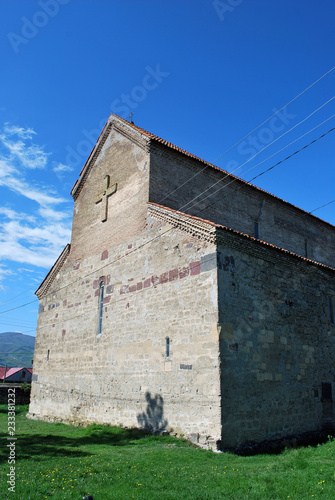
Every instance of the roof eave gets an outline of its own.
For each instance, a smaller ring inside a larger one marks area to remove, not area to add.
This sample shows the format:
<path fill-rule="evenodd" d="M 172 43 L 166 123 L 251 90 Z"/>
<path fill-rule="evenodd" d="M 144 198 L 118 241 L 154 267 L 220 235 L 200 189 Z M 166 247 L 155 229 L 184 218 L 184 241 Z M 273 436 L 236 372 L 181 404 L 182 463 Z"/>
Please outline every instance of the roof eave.
<path fill-rule="evenodd" d="M 57 273 L 58 273 L 65 261 L 70 252 L 71 245 L 67 244 L 58 258 L 38 288 L 35 292 L 35 294 L 40 300 L 47 291 L 48 291 Z"/>

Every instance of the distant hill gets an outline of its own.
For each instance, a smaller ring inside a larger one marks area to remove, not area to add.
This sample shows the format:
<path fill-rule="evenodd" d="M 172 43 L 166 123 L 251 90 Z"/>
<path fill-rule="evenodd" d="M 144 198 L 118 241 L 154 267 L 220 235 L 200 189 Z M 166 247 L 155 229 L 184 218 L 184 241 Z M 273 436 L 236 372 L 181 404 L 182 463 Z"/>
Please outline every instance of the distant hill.
<path fill-rule="evenodd" d="M 0 365 L 3 366 L 7 365 L 9 367 L 18 367 L 23 366 L 27 368 L 31 368 L 34 351 L 35 337 L 16 332 L 5 332 L 0 334 Z"/>

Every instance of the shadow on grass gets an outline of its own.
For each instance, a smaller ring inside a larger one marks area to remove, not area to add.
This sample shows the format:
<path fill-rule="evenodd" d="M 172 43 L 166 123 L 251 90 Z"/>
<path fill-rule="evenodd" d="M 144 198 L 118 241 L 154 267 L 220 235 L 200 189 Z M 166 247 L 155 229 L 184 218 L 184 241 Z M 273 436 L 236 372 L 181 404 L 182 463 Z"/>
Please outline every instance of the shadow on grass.
<path fill-rule="evenodd" d="M 327 442 L 335 438 L 335 432 L 324 431 L 316 431 L 299 434 L 269 441 L 264 441 L 260 443 L 252 443 L 236 449 L 224 449 L 221 451 L 228 451 L 236 455 L 243 456 L 266 455 L 279 455 L 288 449 L 295 449 L 311 447 L 316 447 Z"/>
<path fill-rule="evenodd" d="M 87 445 L 102 445 L 117 446 L 144 445 L 154 440 L 161 439 L 170 441 L 175 439 L 168 436 L 159 438 L 139 429 L 123 429 L 105 426 L 94 425 L 81 430 L 82 435 L 77 437 L 70 437 L 53 434 L 18 434 L 15 442 L 16 450 L 16 457 L 23 459 L 28 459 L 38 461 L 43 459 L 43 456 L 54 457 L 67 455 L 70 456 L 82 457 L 92 455 L 92 451 L 84 451 L 80 448 Z M 7 434 L 2 433 L 0 436 L 0 449 L 5 450 L 9 442 Z M 7 456 L 0 456 L 0 462 L 8 460 Z M 78 433 L 78 427 L 74 430 Z"/>
<path fill-rule="evenodd" d="M 15 405 L 15 413 L 16 415 L 23 414 L 27 414 L 27 413 L 29 409 L 29 405 Z M 0 414 L 8 414 L 8 405 L 0 405 Z"/>

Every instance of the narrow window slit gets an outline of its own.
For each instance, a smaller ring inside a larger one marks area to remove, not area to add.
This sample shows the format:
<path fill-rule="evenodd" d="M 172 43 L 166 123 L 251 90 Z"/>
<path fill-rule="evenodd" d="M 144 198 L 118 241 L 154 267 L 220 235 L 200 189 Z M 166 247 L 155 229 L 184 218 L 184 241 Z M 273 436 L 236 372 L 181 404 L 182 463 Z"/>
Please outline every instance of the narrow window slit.
<path fill-rule="evenodd" d="M 169 358 L 170 356 L 170 341 L 169 337 L 166 337 L 166 357 Z"/>
<path fill-rule="evenodd" d="M 259 239 L 259 222 L 258 220 L 254 220 L 254 237 L 258 239 Z"/>
<path fill-rule="evenodd" d="M 102 331 L 103 310 L 104 292 L 104 281 L 100 282 L 99 291 L 99 296 L 98 315 L 98 327 L 97 334 L 98 336 L 101 335 Z"/>
<path fill-rule="evenodd" d="M 328 296 L 328 304 L 329 312 L 330 322 L 333 326 L 334 322 L 334 311 L 333 302 L 333 298 L 332 296 Z"/>

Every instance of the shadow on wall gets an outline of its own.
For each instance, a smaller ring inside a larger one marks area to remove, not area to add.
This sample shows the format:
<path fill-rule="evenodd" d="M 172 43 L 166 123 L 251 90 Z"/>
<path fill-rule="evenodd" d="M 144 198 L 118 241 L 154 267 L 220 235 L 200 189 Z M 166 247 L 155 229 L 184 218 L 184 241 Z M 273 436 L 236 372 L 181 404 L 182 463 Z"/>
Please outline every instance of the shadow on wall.
<path fill-rule="evenodd" d="M 146 392 L 145 397 L 148 404 L 145 412 L 137 415 L 138 426 L 154 434 L 159 434 L 166 430 L 167 425 L 168 421 L 164 419 L 164 411 L 163 409 L 164 401 L 161 395 L 157 394 L 152 398 L 150 392 Z"/>

